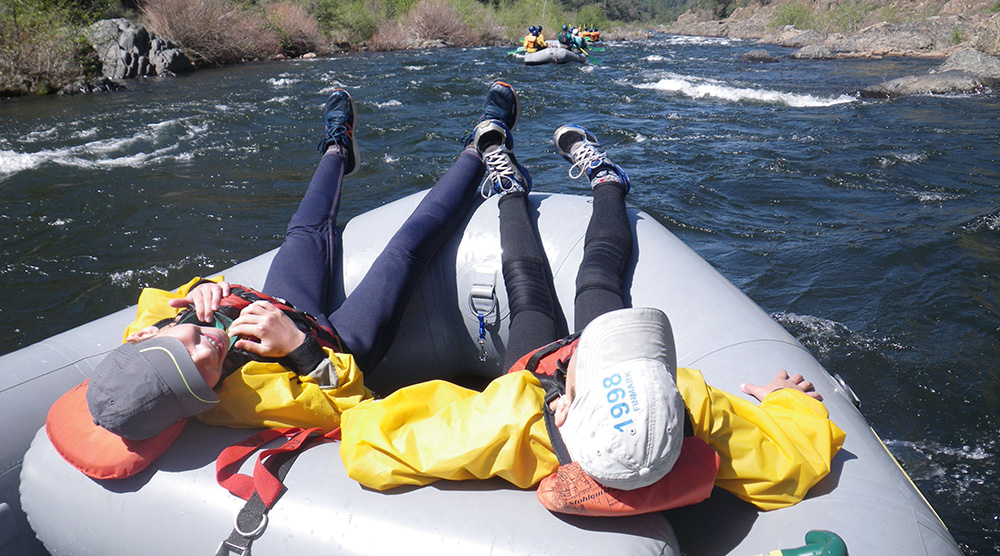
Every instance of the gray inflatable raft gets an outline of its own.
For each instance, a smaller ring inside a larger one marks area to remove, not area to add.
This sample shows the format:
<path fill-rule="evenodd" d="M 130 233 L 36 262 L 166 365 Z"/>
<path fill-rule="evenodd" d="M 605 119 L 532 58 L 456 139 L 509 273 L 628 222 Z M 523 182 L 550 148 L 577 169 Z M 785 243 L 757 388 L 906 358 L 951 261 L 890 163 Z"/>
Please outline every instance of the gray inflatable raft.
<path fill-rule="evenodd" d="M 531 53 L 524 54 L 524 63 L 527 65 L 560 64 L 576 62 L 583 63 L 587 62 L 586 56 L 582 53 L 557 46 L 548 46 L 550 47 Z"/>
<path fill-rule="evenodd" d="M 658 306 L 671 317 L 680 365 L 701 369 L 712 385 L 737 393 L 740 382 L 767 383 L 778 369 L 796 370 L 812 380 L 847 439 L 829 474 L 799 505 L 763 513 L 717 489 L 708 502 L 666 513 L 626 518 L 584 518 L 549 514 L 531 492 L 517 489 L 501 481 L 439 482 L 424 488 L 400 488 L 384 494 L 363 489 L 345 476 L 336 444 L 317 445 L 300 455 L 286 477 L 287 491 L 270 512 L 269 525 L 253 547 L 255 554 L 575 554 L 645 554 L 752 555 L 801 545 L 808 530 L 823 529 L 839 534 L 852 554 L 961 555 L 948 531 L 857 410 L 848 389 L 824 371 L 808 351 L 741 292 L 647 214 L 632 209 L 636 259 L 629 283 L 633 306 Z M 0 460 L 0 553 L 23 553 L 38 549 L 19 507 L 42 543 L 52 554 L 211 554 L 232 531 L 234 518 L 243 503 L 215 483 L 214 460 L 221 449 L 248 436 L 248 432 L 190 423 L 176 444 L 148 470 L 126 481 L 93 481 L 66 464 L 52 448 L 42 426 L 47 408 L 57 397 L 87 377 L 104 354 L 117 345 L 135 309 L 127 309 L 0 358 L 0 407 L 8 427 Z M 425 273 L 403 319 L 395 345 L 368 383 L 383 393 L 401 385 L 390 380 L 393 369 L 406 368 L 407 382 L 473 374 L 487 379 L 500 373 L 508 313 L 500 266 L 496 198 L 480 205 L 463 232 L 443 247 Z M 532 194 L 540 231 L 566 319 L 572 323 L 574 284 L 590 209 L 588 197 Z M 352 290 L 393 231 L 385 222 L 402 222 L 423 194 L 416 194 L 353 218 L 344 231 L 344 291 Z M 273 251 L 226 271 L 229 281 L 260 287 Z M 477 312 L 486 313 L 485 362 L 481 361 Z"/>

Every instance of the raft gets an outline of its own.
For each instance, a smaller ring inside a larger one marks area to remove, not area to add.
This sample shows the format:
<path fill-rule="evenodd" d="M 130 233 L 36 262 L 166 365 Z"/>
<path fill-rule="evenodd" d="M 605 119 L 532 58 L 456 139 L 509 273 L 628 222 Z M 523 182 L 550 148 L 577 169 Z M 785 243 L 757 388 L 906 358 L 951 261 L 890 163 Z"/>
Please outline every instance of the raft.
<path fill-rule="evenodd" d="M 532 491 L 518 489 L 501 480 L 449 482 L 380 492 L 364 489 L 345 475 L 337 443 L 320 444 L 301 453 L 284 478 L 287 490 L 270 511 L 267 527 L 253 545 L 253 554 L 473 554 L 676 555 L 681 554 L 749 556 L 804 545 L 803 537 L 812 530 L 830 531 L 841 537 L 851 554 L 962 555 L 955 540 L 858 411 L 853 394 L 844 382 L 828 374 L 801 344 L 713 268 L 645 212 L 629 208 L 636 256 L 626 275 L 632 305 L 659 307 L 671 317 L 679 365 L 700 369 L 710 384 L 737 393 L 742 382 L 767 383 L 780 368 L 801 373 L 816 384 L 834 421 L 848 434 L 830 475 L 813 488 L 805 500 L 789 508 L 764 513 L 717 488 L 706 502 L 662 513 L 616 519 L 557 515 L 544 510 Z M 43 426 L 45 414 L 55 399 L 90 375 L 104 355 L 120 343 L 122 331 L 135 315 L 130 307 L 0 358 L 0 409 L 7 429 L 0 463 L 0 554 L 57 554 L 212 554 L 231 533 L 235 517 L 244 502 L 216 484 L 215 459 L 221 450 L 253 432 L 208 426 L 192 420 L 169 451 L 141 474 L 121 481 L 93 481 L 63 461 L 50 444 Z M 509 314 L 500 265 L 497 197 L 481 203 L 461 232 L 443 246 L 424 273 L 403 318 L 394 347 L 366 382 L 377 392 L 388 392 L 404 383 L 436 378 L 483 382 L 501 373 Z M 591 208 L 590 197 L 532 193 L 529 198 L 538 215 L 538 226 L 566 322 L 572 322 L 575 279 Z M 424 195 L 419 192 L 356 217 L 346 225 L 343 237 L 343 292 L 351 292 L 394 231 Z M 227 280 L 260 288 L 274 251 L 225 270 Z"/>
<path fill-rule="evenodd" d="M 571 62 L 584 63 L 588 62 L 585 54 L 557 46 L 548 46 L 550 47 L 531 53 L 524 54 L 524 61 L 525 65 L 540 65 L 552 63 L 556 64 L 573 63 Z"/>

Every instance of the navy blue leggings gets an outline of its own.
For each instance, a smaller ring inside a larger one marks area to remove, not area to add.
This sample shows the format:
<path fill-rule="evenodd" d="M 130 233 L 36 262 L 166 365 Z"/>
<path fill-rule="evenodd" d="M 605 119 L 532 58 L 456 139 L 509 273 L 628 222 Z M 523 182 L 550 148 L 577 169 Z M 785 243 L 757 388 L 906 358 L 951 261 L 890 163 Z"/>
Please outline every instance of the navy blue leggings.
<path fill-rule="evenodd" d="M 263 289 L 266 294 L 286 299 L 296 307 L 313 315 L 320 323 L 333 328 L 364 372 L 371 372 L 388 351 L 409 298 L 428 260 L 465 219 L 476 199 L 485 168 L 476 151 L 464 150 L 454 164 L 425 196 L 392 238 L 359 284 L 338 308 L 335 276 L 341 273 L 336 218 L 340 203 L 343 175 L 343 158 L 334 152 L 323 156 L 298 209 L 289 222 L 286 238 L 272 261 Z"/>
<path fill-rule="evenodd" d="M 548 265 L 534 222 L 529 214 L 526 195 L 522 193 L 508 193 L 499 200 L 502 269 L 510 306 L 510 331 L 503 368 L 507 370 L 524 355 L 565 335 L 559 328 L 555 310 L 556 298 L 550 287 Z M 623 287 L 623 275 L 632 253 L 632 235 L 624 201 L 625 189 L 618 183 L 603 183 L 593 189 L 594 202 L 584 244 L 584 255 L 579 268 L 576 282 L 574 331 L 580 332 L 595 318 L 607 312 L 624 308 L 626 303 Z"/>

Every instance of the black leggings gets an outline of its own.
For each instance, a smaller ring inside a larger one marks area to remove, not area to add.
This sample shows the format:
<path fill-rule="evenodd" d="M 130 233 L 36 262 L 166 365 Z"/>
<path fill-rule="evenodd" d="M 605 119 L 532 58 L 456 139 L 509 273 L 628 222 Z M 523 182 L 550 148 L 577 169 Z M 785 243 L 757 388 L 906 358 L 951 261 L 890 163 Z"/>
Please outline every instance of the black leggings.
<path fill-rule="evenodd" d="M 504 365 L 506 371 L 523 355 L 563 336 L 558 329 L 555 295 L 550 287 L 548 267 L 537 231 L 529 214 L 526 193 L 509 193 L 499 199 L 502 269 L 510 306 L 511 324 Z M 574 331 L 581 331 L 595 318 L 607 312 L 624 308 L 623 274 L 632 254 L 632 236 L 624 201 L 624 187 L 616 183 L 603 183 L 593 189 L 593 208 L 585 239 L 583 256 L 576 282 Z"/>

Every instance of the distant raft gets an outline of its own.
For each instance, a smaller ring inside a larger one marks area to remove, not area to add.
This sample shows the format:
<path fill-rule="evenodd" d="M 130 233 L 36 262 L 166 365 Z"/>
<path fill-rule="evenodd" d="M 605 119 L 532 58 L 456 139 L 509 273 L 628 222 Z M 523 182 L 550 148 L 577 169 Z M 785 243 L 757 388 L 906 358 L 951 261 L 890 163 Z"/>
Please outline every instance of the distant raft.
<path fill-rule="evenodd" d="M 670 316 L 679 366 L 699 369 L 712 386 L 737 393 L 742 382 L 766 384 L 780 368 L 805 374 L 823 396 L 832 420 L 848 434 L 829 475 L 795 506 L 763 512 L 717 488 L 706 502 L 661 513 L 614 518 L 556 515 L 545 510 L 531 490 L 517 489 L 502 480 L 439 482 L 420 488 L 403 487 L 382 493 L 366 489 L 346 476 L 336 442 L 312 447 L 299 455 L 284 480 L 287 489 L 268 514 L 269 520 L 252 547 L 254 555 L 313 554 L 555 555 L 600 556 L 616 554 L 748 556 L 801 545 L 803 536 L 815 530 L 836 532 L 853 555 L 962 556 L 954 539 L 864 419 L 845 383 L 829 375 L 806 349 L 767 314 L 650 215 L 629 208 L 635 250 L 626 281 L 632 306 L 661 308 Z M 0 450 L 0 543 L 1 554 L 45 554 L 39 540 L 51 554 L 212 554 L 233 529 L 234 519 L 244 502 L 216 484 L 215 458 L 226 447 L 250 435 L 250 431 L 213 427 L 192 420 L 172 447 L 148 469 L 130 479 L 93 481 L 65 462 L 54 449 L 42 424 L 53 401 L 90 374 L 108 351 L 120 344 L 124 327 L 135 317 L 130 307 L 0 358 L 0 408 L 5 426 L 4 450 Z M 508 336 L 509 310 L 501 269 L 497 196 L 481 203 L 464 228 L 440 248 L 417 284 L 389 354 L 365 380 L 374 391 L 388 393 L 407 382 L 475 376 L 485 380 L 499 375 Z M 589 196 L 532 193 L 530 197 L 565 322 L 574 322 L 573 299 L 592 204 Z M 343 293 L 352 291 L 398 227 L 425 194 L 418 193 L 354 217 L 343 233 Z M 222 272 L 230 281 L 260 288 L 274 254 L 273 250 Z"/>
<path fill-rule="evenodd" d="M 572 63 L 586 63 L 587 59 L 585 54 L 557 46 L 548 46 L 550 47 L 531 53 L 524 54 L 524 64 L 529 65 L 557 64 Z"/>

